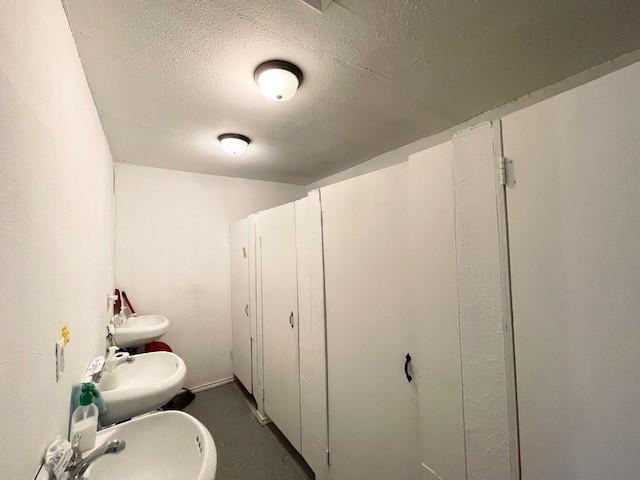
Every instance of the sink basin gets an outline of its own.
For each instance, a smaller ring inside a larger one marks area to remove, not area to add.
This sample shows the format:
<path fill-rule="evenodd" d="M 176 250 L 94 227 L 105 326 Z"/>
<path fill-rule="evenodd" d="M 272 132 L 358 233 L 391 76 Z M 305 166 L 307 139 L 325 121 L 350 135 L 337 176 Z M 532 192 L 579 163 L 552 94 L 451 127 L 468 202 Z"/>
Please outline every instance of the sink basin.
<path fill-rule="evenodd" d="M 118 382 L 116 388 L 105 391 L 101 391 L 107 410 L 103 423 L 108 424 L 116 423 L 153 410 L 165 404 L 182 388 L 186 372 L 186 367 L 183 360 L 175 354 L 161 351 L 141 354 L 131 356 L 132 362 L 124 362 L 116 367 Z"/>
<path fill-rule="evenodd" d="M 158 315 L 143 315 L 139 316 L 132 316 L 127 319 L 124 325 L 120 326 L 109 325 L 109 330 L 119 347 L 126 348 L 145 344 L 157 340 L 168 331 L 169 325 L 169 321 L 166 316 Z"/>
<path fill-rule="evenodd" d="M 143 480 L 214 480 L 217 467 L 217 454 L 215 444 L 208 430 L 195 418 L 183 412 L 177 411 L 167 411 L 148 414 L 98 432 L 96 439 L 96 448 L 106 442 L 117 439 L 126 441 L 126 448 L 118 455 L 106 455 L 100 458 L 88 469 L 83 478 L 90 480 L 112 480 L 116 478 Z"/>

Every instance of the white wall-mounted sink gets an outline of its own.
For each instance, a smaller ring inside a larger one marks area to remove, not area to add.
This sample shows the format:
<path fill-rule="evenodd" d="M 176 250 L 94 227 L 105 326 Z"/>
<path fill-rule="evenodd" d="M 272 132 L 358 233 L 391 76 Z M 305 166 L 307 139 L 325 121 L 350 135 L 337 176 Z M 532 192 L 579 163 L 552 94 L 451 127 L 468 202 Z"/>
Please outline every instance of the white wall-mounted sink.
<path fill-rule="evenodd" d="M 183 360 L 175 354 L 168 352 L 153 352 L 130 356 L 133 362 L 124 362 L 117 366 L 117 387 L 112 389 L 101 392 L 107 410 L 103 423 L 108 424 L 119 422 L 156 409 L 168 402 L 182 387 L 186 373 L 186 367 Z M 100 382 L 97 386 L 100 390 Z"/>
<path fill-rule="evenodd" d="M 160 315 L 143 315 L 128 317 L 123 326 L 109 325 L 109 331 L 112 335 L 117 345 L 122 348 L 126 348 L 145 344 L 157 340 L 168 331 L 170 323 L 166 316 Z"/>
<path fill-rule="evenodd" d="M 215 480 L 217 465 L 217 454 L 215 444 L 208 430 L 195 418 L 183 412 L 175 411 L 167 411 L 148 414 L 98 432 L 96 440 L 96 448 L 109 441 L 117 439 L 126 441 L 126 448 L 117 455 L 106 455 L 97 460 L 86 472 L 84 478 L 88 480 L 112 480 L 116 478 L 167 480 Z"/>

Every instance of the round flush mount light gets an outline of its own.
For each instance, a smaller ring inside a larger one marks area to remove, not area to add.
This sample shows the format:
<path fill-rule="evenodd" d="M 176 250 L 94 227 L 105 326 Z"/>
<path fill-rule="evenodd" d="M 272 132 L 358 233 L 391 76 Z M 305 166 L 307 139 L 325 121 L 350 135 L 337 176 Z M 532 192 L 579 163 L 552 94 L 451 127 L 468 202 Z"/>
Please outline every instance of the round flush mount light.
<path fill-rule="evenodd" d="M 231 154 L 239 154 L 244 152 L 248 147 L 251 141 L 248 137 L 240 134 L 232 133 L 226 133 L 218 136 L 218 140 L 225 151 Z"/>
<path fill-rule="evenodd" d="M 284 101 L 288 100 L 294 96 L 303 80 L 303 74 L 299 67 L 289 62 L 282 60 L 270 60 L 259 65 L 255 71 L 254 77 L 263 95 L 267 98 L 274 101 Z"/>

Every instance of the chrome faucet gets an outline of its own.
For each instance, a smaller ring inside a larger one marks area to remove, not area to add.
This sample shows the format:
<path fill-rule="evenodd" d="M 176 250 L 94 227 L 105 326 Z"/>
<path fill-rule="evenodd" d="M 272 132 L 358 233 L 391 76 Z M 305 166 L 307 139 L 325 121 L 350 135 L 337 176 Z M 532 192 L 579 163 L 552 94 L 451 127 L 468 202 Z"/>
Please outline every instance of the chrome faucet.
<path fill-rule="evenodd" d="M 127 313 L 127 308 L 128 301 L 123 290 L 119 292 L 119 297 L 116 295 L 113 296 L 114 300 L 114 307 L 115 305 L 115 300 L 119 298 L 120 304 L 120 308 L 117 313 L 114 309 L 114 314 L 111 319 L 111 323 L 116 327 L 120 327 L 124 325 L 127 319 L 131 317 L 135 317 L 138 315 L 135 313 Z"/>
<path fill-rule="evenodd" d="M 114 439 L 98 447 L 90 453 L 84 459 L 82 456 L 77 446 L 77 444 L 73 446 L 73 456 L 66 470 L 69 480 L 81 480 L 87 469 L 97 460 L 104 455 L 109 454 L 117 454 L 124 450 L 126 446 L 126 441 Z"/>

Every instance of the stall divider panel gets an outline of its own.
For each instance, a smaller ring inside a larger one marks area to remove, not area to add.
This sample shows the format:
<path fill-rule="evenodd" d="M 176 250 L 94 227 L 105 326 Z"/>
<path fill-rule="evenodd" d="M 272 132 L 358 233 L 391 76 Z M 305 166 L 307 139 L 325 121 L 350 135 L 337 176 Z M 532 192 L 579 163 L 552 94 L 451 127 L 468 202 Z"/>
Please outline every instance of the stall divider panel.
<path fill-rule="evenodd" d="M 265 424 L 269 420 L 264 413 L 263 400 L 262 330 L 259 326 L 259 311 L 261 306 L 258 300 L 258 258 L 259 254 L 256 236 L 256 224 L 257 214 L 248 215 L 248 223 L 249 267 L 249 313 L 251 332 L 252 346 L 252 391 L 256 404 L 256 415 L 261 423 Z"/>
<path fill-rule="evenodd" d="M 508 272 L 504 270 L 508 253 L 505 248 L 504 211 L 501 207 L 502 187 L 499 181 L 501 152 L 500 121 L 483 123 L 456 133 L 452 139 L 456 242 L 458 274 L 465 443 L 468 480 L 515 480 L 519 479 L 517 424 L 517 413 L 515 407 L 515 381 L 513 374 L 511 315 L 508 303 Z"/>
<path fill-rule="evenodd" d="M 320 192 L 313 189 L 307 197 L 295 202 L 296 214 L 296 243 L 298 259 L 298 277 L 300 357 L 301 428 L 302 432 L 301 453 L 313 470 L 316 480 L 325 480 L 328 476 L 326 388 L 326 357 L 324 297 L 324 280 Z"/>
<path fill-rule="evenodd" d="M 250 394 L 253 390 L 252 381 L 252 346 L 250 312 L 249 267 L 249 222 L 247 218 L 231 224 L 230 230 L 231 272 L 231 306 L 232 328 L 232 358 L 233 372 Z"/>

